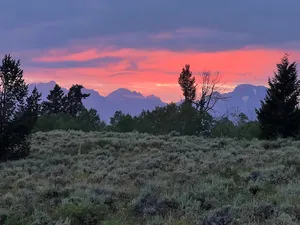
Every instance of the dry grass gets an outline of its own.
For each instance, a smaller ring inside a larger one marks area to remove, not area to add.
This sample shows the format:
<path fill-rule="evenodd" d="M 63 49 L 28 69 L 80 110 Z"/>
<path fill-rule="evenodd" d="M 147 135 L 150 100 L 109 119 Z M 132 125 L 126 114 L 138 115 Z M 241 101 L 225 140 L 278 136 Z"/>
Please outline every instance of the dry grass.
<path fill-rule="evenodd" d="M 82 224 L 93 225 L 100 224 L 109 225 L 158 224 L 193 225 L 260 224 L 285 225 L 300 224 L 300 142 L 288 140 L 266 141 L 238 141 L 231 139 L 207 139 L 196 137 L 156 136 L 134 133 L 121 134 L 117 133 L 91 133 L 54 131 L 47 133 L 36 133 L 33 138 L 32 153 L 28 159 L 0 164 L 1 177 L 0 188 L 0 224 L 13 225 L 55 225 Z"/>

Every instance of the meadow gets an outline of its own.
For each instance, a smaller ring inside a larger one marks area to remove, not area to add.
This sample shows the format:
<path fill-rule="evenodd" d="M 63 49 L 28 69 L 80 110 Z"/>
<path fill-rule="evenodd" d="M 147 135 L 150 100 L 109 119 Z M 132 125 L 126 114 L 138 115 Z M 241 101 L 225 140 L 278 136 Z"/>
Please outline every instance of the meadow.
<path fill-rule="evenodd" d="M 126 133 L 63 131 L 52 131 L 46 133 L 38 132 L 33 135 L 30 156 L 23 160 L 5 162 L 0 164 L 1 179 L 0 184 L 0 224 L 13 225 L 132 225 L 144 224 L 149 225 L 223 225 L 232 224 L 255 225 L 259 224 L 286 225 L 300 224 L 300 142 L 287 139 L 279 139 L 275 141 L 221 139 L 213 139 L 191 136 L 177 136 L 173 134 L 158 136 L 136 133 Z"/>

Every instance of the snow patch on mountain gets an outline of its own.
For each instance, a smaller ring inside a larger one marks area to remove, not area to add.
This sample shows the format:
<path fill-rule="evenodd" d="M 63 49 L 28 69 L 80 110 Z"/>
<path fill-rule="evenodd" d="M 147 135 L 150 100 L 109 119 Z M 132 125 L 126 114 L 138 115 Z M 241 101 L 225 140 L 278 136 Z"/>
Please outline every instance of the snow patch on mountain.
<path fill-rule="evenodd" d="M 245 104 L 246 104 L 249 98 L 249 96 L 243 96 L 242 99 L 244 103 Z"/>

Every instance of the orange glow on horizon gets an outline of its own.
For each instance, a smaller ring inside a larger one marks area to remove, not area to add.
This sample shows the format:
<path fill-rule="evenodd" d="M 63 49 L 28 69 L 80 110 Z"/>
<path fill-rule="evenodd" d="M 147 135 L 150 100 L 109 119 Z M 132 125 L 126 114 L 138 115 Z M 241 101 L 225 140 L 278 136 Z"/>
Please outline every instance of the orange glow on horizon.
<path fill-rule="evenodd" d="M 66 49 L 52 50 L 45 54 L 33 59 L 33 62 L 47 64 L 47 63 L 76 62 L 86 62 L 90 60 L 94 60 L 101 59 L 105 57 L 116 57 L 120 60 L 113 63 L 109 63 L 88 67 L 48 68 L 28 68 L 24 69 L 28 82 L 35 82 L 55 80 L 61 85 L 67 87 L 74 83 L 78 83 L 82 84 L 87 88 L 91 88 L 97 90 L 100 94 L 105 96 L 116 89 L 123 87 L 140 92 L 146 96 L 153 94 L 168 102 L 181 100 L 181 90 L 177 83 L 177 80 L 182 68 L 186 64 L 190 64 L 194 75 L 196 75 L 205 70 L 215 71 L 219 71 L 223 82 L 226 82 L 226 90 L 231 91 L 235 85 L 243 83 L 249 83 L 255 85 L 266 85 L 268 76 L 273 76 L 273 72 L 284 53 L 284 51 L 276 49 L 262 49 L 264 48 L 252 49 L 246 48 L 238 50 L 219 52 L 205 52 L 189 51 L 177 52 L 165 50 L 154 50 L 132 49 L 127 48 L 121 49 L 108 48 L 104 49 L 100 49 L 92 48 L 72 53 Z M 289 52 L 291 61 L 300 59 L 300 51 Z M 135 64 L 134 68 L 131 67 L 131 63 Z"/>

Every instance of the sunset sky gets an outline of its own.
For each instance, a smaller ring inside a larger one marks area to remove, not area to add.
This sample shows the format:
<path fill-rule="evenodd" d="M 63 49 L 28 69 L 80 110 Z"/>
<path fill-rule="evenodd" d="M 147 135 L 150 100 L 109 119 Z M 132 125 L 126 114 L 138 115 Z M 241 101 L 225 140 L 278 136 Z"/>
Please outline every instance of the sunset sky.
<path fill-rule="evenodd" d="M 2 55 L 10 53 L 13 57 L 21 60 L 27 82 L 47 82 L 53 80 L 65 87 L 77 83 L 96 90 L 102 95 L 106 95 L 118 88 L 122 87 L 141 92 L 145 95 L 153 94 L 168 102 L 180 99 L 181 93 L 176 81 L 184 64 L 190 64 L 194 76 L 205 70 L 218 71 L 230 91 L 237 84 L 246 83 L 266 85 L 268 75 L 272 76 L 278 62 L 285 52 L 289 54 L 291 60 L 300 61 L 300 0 L 253 0 L 249 1 L 235 0 L 185 0 L 112 0 L 108 1 L 98 0 L 51 0 L 11 0 L 2 2 L 0 8 L 1 46 L 0 51 Z"/>

